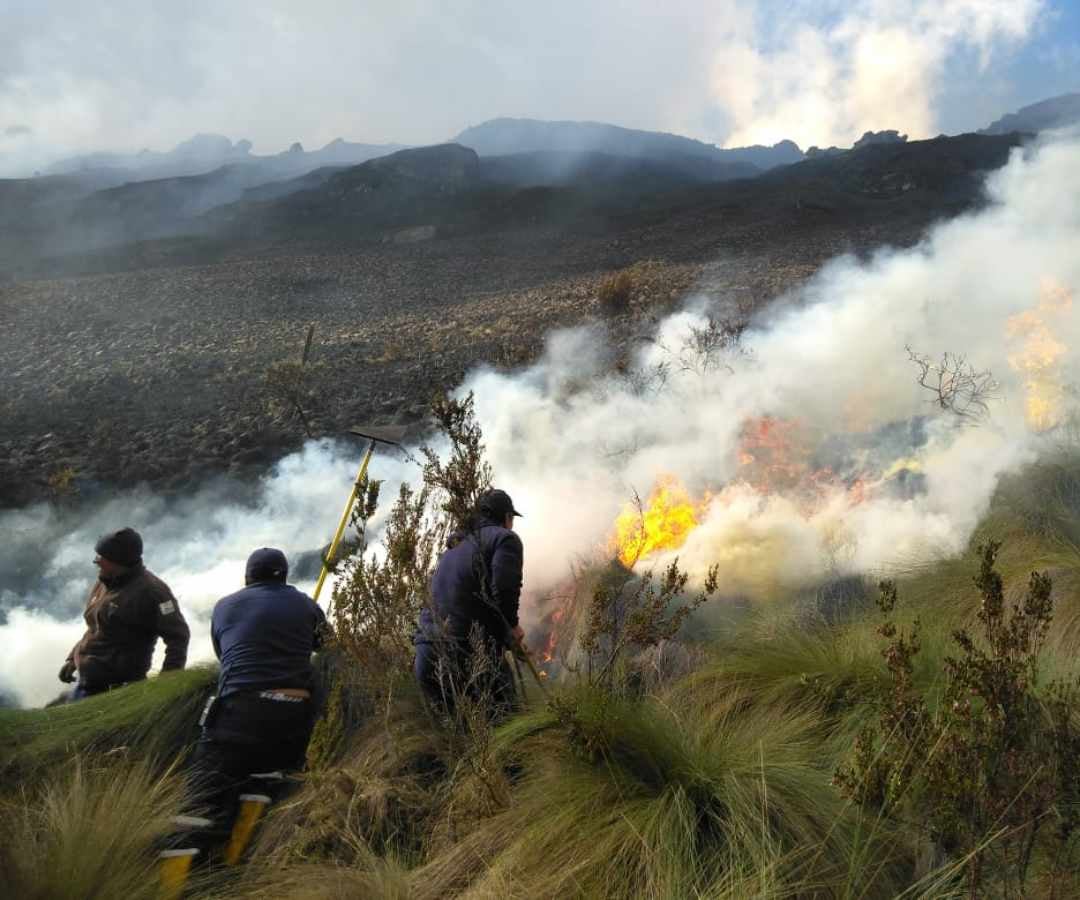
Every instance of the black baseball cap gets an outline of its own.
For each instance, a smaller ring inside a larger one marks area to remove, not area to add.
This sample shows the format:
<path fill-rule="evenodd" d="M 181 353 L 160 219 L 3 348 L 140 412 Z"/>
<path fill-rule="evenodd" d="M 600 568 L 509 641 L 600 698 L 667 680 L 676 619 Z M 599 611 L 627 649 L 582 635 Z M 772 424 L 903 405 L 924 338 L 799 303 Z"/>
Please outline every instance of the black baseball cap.
<path fill-rule="evenodd" d="M 248 583 L 267 580 L 284 581 L 288 573 L 288 565 L 287 560 L 283 552 L 275 548 L 259 548 L 251 553 L 247 561 L 245 569 L 245 579 Z"/>
<path fill-rule="evenodd" d="M 497 520 L 503 520 L 508 515 L 520 518 L 523 514 L 515 509 L 511 497 L 505 491 L 498 489 L 492 489 L 483 493 L 479 498 L 477 506 L 479 511 Z"/>

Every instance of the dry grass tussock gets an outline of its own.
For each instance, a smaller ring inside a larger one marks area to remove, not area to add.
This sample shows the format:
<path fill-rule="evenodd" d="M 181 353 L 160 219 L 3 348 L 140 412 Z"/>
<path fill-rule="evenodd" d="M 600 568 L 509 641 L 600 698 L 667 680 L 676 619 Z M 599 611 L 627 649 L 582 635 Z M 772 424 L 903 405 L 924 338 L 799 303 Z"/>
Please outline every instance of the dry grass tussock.
<path fill-rule="evenodd" d="M 88 900 L 92 898 L 157 899 L 158 882 L 156 853 L 158 841 L 169 832 L 169 819 L 180 811 L 185 799 L 184 781 L 174 773 L 156 774 L 149 765 L 106 756 L 68 760 L 64 767 L 43 784 L 4 800 L 0 812 L 0 879 L 6 896 L 29 900 Z"/>

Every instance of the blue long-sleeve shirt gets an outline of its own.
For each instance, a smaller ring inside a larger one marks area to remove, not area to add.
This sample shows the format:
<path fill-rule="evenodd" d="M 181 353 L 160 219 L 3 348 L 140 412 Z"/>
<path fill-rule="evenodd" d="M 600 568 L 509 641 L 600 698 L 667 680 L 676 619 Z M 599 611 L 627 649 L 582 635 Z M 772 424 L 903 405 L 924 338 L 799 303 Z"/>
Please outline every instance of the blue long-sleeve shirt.
<path fill-rule="evenodd" d="M 217 695 L 224 697 L 235 692 L 283 688 L 311 689 L 313 677 L 310 655 L 319 648 L 326 621 L 323 611 L 312 599 L 291 585 L 275 582 L 257 582 L 219 600 L 212 613 L 211 633 L 214 650 L 221 664 Z"/>
<path fill-rule="evenodd" d="M 518 625 L 519 604 L 522 585 L 523 545 L 517 533 L 487 521 L 472 532 L 457 536 L 457 542 L 440 557 L 432 581 L 432 603 L 422 608 L 416 640 L 421 642 L 445 639 L 467 642 L 472 625 L 476 624 L 501 647 L 509 644 L 508 631 Z"/>

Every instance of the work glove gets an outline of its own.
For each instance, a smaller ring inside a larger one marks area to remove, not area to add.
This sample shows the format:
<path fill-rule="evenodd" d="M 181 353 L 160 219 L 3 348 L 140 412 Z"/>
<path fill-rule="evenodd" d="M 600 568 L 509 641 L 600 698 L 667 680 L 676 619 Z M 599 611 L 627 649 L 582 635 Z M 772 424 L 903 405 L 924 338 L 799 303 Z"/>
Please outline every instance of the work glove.
<path fill-rule="evenodd" d="M 64 683 L 71 683 L 76 680 L 75 676 L 76 666 L 74 662 L 68 659 L 63 665 L 58 674 L 59 680 Z"/>

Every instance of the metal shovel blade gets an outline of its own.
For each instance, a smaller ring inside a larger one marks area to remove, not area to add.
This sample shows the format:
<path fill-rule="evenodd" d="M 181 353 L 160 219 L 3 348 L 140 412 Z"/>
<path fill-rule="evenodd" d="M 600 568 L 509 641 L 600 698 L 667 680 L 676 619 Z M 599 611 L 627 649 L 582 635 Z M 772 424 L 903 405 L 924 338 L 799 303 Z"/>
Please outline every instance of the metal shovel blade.
<path fill-rule="evenodd" d="M 402 426 L 355 425 L 349 428 L 349 433 L 362 437 L 375 442 L 395 446 L 402 446 L 406 436 L 407 429 Z"/>

